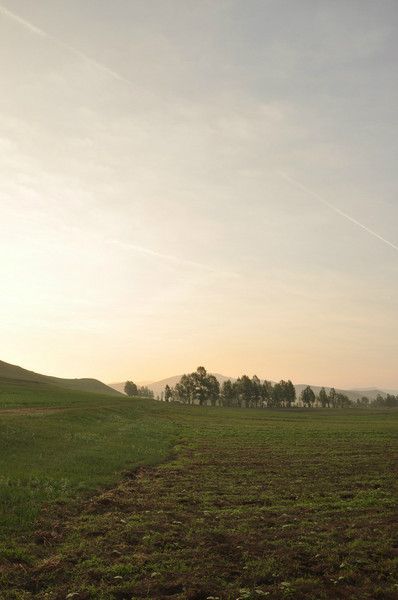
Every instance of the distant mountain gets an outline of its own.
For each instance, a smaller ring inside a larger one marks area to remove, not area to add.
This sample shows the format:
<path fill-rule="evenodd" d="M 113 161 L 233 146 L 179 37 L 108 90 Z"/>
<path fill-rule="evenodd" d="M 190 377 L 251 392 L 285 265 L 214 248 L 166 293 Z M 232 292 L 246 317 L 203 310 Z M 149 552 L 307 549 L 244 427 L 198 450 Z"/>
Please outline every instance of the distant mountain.
<path fill-rule="evenodd" d="M 109 387 L 120 393 L 124 393 L 124 390 L 125 382 L 121 382 L 119 383 L 111 383 L 107 384 L 108 386 Z"/>
<path fill-rule="evenodd" d="M 351 391 L 355 391 L 356 393 L 360 393 L 364 396 L 371 397 L 375 397 L 379 394 L 383 395 L 381 396 L 385 396 L 388 394 L 396 395 L 398 394 L 398 390 L 397 389 L 391 390 L 393 389 L 382 389 L 384 390 L 373 388 L 360 388 L 353 390 L 348 390 Z M 371 396 L 368 395 L 370 394 Z"/>
<path fill-rule="evenodd" d="M 182 376 L 183 375 L 177 375 L 168 378 L 153 382 L 147 382 L 143 383 L 135 382 L 139 385 L 145 385 L 154 392 L 155 399 L 158 395 L 160 397 L 166 386 L 173 387 L 178 383 Z M 107 384 L 112 388 L 120 392 L 124 391 L 125 381 L 120 383 L 113 383 Z M 221 374 L 213 373 L 217 378 L 219 380 L 220 384 L 224 381 L 229 379 L 232 381 L 236 381 L 236 378 L 230 377 L 225 376 Z"/>
<path fill-rule="evenodd" d="M 347 390 L 335 388 L 336 392 L 344 394 L 352 401 L 354 401 L 365 396 L 372 400 L 376 399 L 378 395 L 386 396 L 386 392 L 377 389 L 371 388 L 369 389 Z M 308 386 L 305 384 L 297 384 L 295 385 L 297 397 L 301 396 L 300 395 L 302 390 Z M 318 395 L 320 390 L 321 390 L 321 386 L 315 386 L 310 386 L 316 395 Z M 329 392 L 331 388 L 324 385 L 326 391 Z"/>
<path fill-rule="evenodd" d="M 1 380 L 40 383 L 55 386 L 66 389 L 113 395 L 121 395 L 117 391 L 98 380 L 89 378 L 77 379 L 66 379 L 43 375 L 22 368 L 2 361 L 0 361 L 0 384 Z"/>
<path fill-rule="evenodd" d="M 336 388 L 336 392 L 345 394 L 350 400 L 354 401 L 359 398 L 366 396 L 371 400 L 375 399 L 378 394 L 386 396 L 387 391 L 372 388 L 368 389 L 348 390 L 340 389 Z M 161 395 L 167 385 L 172 388 L 179 382 L 181 375 L 177 375 L 168 378 L 153 382 L 145 382 L 145 384 L 154 392 L 155 398 Z M 117 383 L 109 384 L 109 386 L 120 392 L 124 391 L 125 382 Z M 222 374 L 214 373 L 220 383 L 226 380 L 236 381 L 236 378 L 232 377 L 228 377 Z M 295 385 L 297 397 L 299 397 L 302 391 L 308 384 L 297 384 Z M 310 385 L 316 395 L 320 392 L 321 386 Z M 330 387 L 324 386 L 327 392 L 330 390 Z M 137 385 L 141 385 L 138 382 Z M 388 392 L 392 393 L 391 390 Z"/>
<path fill-rule="evenodd" d="M 182 375 L 178 375 L 148 384 L 148 387 L 154 392 L 155 398 L 158 396 L 160 397 L 166 386 L 173 387 L 180 381 Z M 212 373 L 218 380 L 221 384 L 225 381 L 229 379 L 232 381 L 236 381 L 236 378 L 232 378 L 216 373 Z"/>

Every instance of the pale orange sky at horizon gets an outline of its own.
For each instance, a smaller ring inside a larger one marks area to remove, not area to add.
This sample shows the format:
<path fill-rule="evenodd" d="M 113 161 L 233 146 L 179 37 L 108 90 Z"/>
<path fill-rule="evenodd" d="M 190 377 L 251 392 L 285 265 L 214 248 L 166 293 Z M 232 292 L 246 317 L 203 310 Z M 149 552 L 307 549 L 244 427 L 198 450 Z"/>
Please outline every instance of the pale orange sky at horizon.
<path fill-rule="evenodd" d="M 398 10 L 393 0 L 334 3 L 328 1 L 188 0 L 81 3 L 75 0 L 0 1 L 0 27 L 2 90 L 0 97 L 0 359 L 41 373 L 64 377 L 96 377 L 105 382 L 156 380 L 195 370 L 198 365 L 227 376 L 254 375 L 264 378 L 344 388 L 369 387 L 398 390 L 398 179 L 396 170 L 398 85 L 396 75 Z"/>

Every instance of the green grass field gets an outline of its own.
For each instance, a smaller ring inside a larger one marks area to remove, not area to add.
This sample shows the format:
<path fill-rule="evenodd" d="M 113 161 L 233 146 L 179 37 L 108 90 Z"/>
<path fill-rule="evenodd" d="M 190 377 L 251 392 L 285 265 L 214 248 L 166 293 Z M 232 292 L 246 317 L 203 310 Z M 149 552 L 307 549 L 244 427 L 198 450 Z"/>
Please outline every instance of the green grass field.
<path fill-rule="evenodd" d="M 115 397 L 70 391 L 29 384 L 21 385 L 9 382 L 0 387 L 0 542 L 12 532 L 31 527 L 43 502 L 74 498 L 76 494 L 90 491 L 101 485 L 107 485 L 116 480 L 124 468 L 132 468 L 138 464 L 151 464 L 163 459 L 170 451 L 170 446 L 178 428 L 169 417 L 158 419 L 158 405 Z"/>
<path fill-rule="evenodd" d="M 0 600 L 28 599 L 123 600 L 151 598 L 183 600 L 255 598 L 390 600 L 398 598 L 398 554 L 397 505 L 398 411 L 356 410 L 337 411 L 319 410 L 246 410 L 191 407 L 66 391 L 8 381 L 0 385 Z"/>

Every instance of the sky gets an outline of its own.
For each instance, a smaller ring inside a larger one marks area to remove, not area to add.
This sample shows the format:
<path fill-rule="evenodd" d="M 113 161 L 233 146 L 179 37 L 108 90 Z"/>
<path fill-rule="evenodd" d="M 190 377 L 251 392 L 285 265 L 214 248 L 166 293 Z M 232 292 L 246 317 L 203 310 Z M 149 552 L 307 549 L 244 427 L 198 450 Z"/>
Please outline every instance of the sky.
<path fill-rule="evenodd" d="M 262 378 L 341 387 L 398 387 L 398 228 L 397 116 L 398 4 L 394 0 L 159 0 L 0 0 L 0 359 L 35 371 L 65 377 L 94 376 L 106 382 L 155 380 L 196 369 L 198 365 L 226 375 L 255 374 Z"/>

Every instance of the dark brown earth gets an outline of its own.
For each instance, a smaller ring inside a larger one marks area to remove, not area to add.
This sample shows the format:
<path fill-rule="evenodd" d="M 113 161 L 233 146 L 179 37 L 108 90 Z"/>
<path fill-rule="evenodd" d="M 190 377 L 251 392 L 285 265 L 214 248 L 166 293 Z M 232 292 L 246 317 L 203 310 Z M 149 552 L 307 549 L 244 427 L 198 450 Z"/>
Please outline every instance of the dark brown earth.
<path fill-rule="evenodd" d="M 284 443 L 282 438 L 269 439 L 261 431 L 251 432 L 243 430 L 238 434 L 230 430 L 220 435 L 215 431 L 194 441 L 183 439 L 175 459 L 156 467 L 143 467 L 126 475 L 118 485 L 74 506 L 56 505 L 44 511 L 30 546 L 30 559 L 10 559 L 2 564 L 2 582 L 7 581 L 7 588 L 0 593 L 0 599 L 77 600 L 129 600 L 143 598 L 184 600 L 265 598 L 272 600 L 284 598 L 322 600 L 396 600 L 398 596 L 398 541 L 396 500 L 396 453 L 383 438 L 371 446 L 358 438 L 353 448 L 350 436 L 332 437 L 320 440 L 310 434 Z"/>

